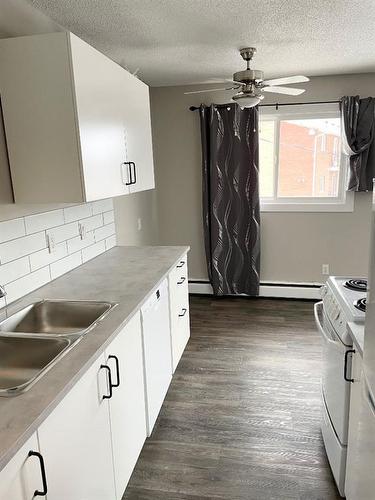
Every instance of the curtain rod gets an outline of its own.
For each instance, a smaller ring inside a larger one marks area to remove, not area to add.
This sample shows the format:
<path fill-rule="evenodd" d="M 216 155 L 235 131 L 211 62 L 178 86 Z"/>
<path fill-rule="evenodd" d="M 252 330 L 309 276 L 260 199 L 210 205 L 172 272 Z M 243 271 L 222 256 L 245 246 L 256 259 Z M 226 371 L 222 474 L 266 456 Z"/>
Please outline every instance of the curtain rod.
<path fill-rule="evenodd" d="M 332 104 L 339 103 L 342 101 L 340 100 L 335 100 L 331 101 L 324 101 L 304 102 L 282 103 L 266 104 L 262 104 L 258 106 L 261 107 L 273 107 L 273 106 L 277 108 L 283 106 L 304 105 L 325 104 Z M 189 109 L 191 111 L 195 111 L 199 109 L 199 107 L 195 106 L 190 106 Z M 218 107 L 226 107 L 229 105 L 227 104 L 221 104 L 223 105 L 218 105 Z M 232 104 L 234 103 L 230 103 L 228 104 Z"/>

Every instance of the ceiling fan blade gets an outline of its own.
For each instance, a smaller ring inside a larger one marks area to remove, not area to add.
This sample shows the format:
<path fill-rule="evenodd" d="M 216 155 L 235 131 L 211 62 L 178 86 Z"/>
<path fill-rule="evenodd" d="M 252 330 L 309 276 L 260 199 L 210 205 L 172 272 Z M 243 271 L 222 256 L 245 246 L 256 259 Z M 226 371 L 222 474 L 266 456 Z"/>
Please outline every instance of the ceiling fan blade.
<path fill-rule="evenodd" d="M 197 94 L 202 93 L 206 93 L 220 91 L 224 91 L 235 90 L 234 86 L 230 88 L 225 88 L 207 89 L 203 90 L 195 91 L 184 92 L 184 95 Z"/>
<path fill-rule="evenodd" d="M 299 76 L 294 76 L 278 78 L 275 79 L 265 80 L 261 83 L 265 85 L 270 85 L 274 86 L 275 85 L 279 85 L 292 84 L 305 82 L 309 81 L 309 78 L 301 75 L 297 75 Z"/>
<path fill-rule="evenodd" d="M 241 83 L 243 82 L 236 81 L 232 79 L 225 79 L 226 82 L 234 83 L 240 86 L 245 84 Z"/>
<path fill-rule="evenodd" d="M 305 92 L 305 89 L 301 89 L 285 87 L 277 86 L 269 86 L 262 88 L 262 91 L 266 92 L 283 94 L 296 96 L 301 94 Z"/>

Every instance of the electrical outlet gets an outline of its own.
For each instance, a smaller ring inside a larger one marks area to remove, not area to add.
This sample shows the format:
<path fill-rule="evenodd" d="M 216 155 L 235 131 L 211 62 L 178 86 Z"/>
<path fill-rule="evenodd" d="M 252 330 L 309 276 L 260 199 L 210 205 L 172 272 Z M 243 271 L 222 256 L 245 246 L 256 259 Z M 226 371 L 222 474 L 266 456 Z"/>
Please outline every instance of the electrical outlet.
<path fill-rule="evenodd" d="M 323 275 L 327 275 L 331 274 L 329 272 L 329 264 L 323 264 L 322 267 L 322 273 Z"/>
<path fill-rule="evenodd" d="M 142 229 L 142 220 L 143 219 L 139 218 L 138 217 L 137 224 L 138 231 L 141 231 Z"/>
<path fill-rule="evenodd" d="M 46 237 L 47 243 L 47 247 L 49 251 L 50 255 L 51 254 L 55 252 L 56 245 L 54 236 L 51 234 L 47 234 Z"/>

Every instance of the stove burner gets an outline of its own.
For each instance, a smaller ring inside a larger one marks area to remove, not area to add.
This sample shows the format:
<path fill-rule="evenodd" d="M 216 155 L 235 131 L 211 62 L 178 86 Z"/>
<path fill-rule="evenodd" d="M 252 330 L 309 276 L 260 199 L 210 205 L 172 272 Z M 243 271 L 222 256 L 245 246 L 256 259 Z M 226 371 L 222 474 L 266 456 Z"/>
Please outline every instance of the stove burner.
<path fill-rule="evenodd" d="M 363 292 L 367 291 L 367 280 L 359 279 L 350 279 L 345 282 L 344 286 L 349 289 Z"/>
<path fill-rule="evenodd" d="M 354 306 L 358 309 L 363 312 L 366 312 L 366 298 L 362 298 L 354 302 Z"/>

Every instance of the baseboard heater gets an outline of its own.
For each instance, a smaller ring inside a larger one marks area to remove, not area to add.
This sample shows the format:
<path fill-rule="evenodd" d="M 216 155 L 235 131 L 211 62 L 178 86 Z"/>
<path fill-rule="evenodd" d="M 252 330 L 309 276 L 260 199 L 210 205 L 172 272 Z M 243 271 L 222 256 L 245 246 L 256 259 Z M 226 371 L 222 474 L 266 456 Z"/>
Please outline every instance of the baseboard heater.
<path fill-rule="evenodd" d="M 306 299 L 320 299 L 320 292 L 319 290 L 322 285 L 321 283 L 300 283 L 278 282 L 261 282 L 260 285 L 259 296 L 262 297 L 285 298 Z M 197 280 L 191 279 L 189 282 L 189 293 L 194 294 L 213 295 L 211 284 L 206 280 Z"/>

